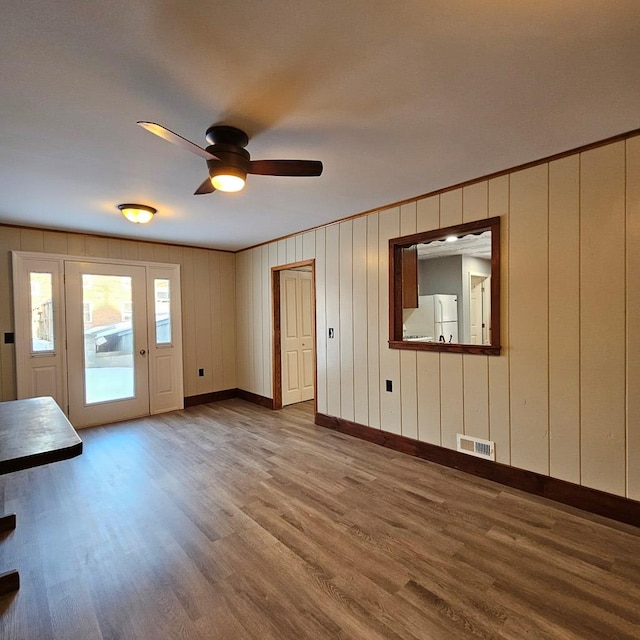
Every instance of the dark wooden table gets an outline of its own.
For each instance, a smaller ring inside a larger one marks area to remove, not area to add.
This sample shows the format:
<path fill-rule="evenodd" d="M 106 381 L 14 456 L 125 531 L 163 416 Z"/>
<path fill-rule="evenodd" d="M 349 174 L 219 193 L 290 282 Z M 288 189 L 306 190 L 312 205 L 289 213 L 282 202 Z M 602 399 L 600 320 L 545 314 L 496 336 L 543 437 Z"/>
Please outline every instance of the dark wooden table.
<path fill-rule="evenodd" d="M 0 403 L 0 475 L 75 457 L 82 453 L 82 441 L 62 411 L 51 397 L 42 397 Z M 19 575 L 17 569 L 0 574 L 0 595 L 17 590 L 19 586 Z M 15 529 L 16 523 L 15 513 L 0 517 L 0 531 L 7 531 Z"/>

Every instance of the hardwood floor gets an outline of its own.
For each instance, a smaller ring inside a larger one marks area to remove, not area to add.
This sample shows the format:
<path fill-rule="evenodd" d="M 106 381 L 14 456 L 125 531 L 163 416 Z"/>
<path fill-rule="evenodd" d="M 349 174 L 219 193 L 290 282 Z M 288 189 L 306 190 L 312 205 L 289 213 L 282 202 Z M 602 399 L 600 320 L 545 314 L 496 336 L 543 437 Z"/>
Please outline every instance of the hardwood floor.
<path fill-rule="evenodd" d="M 308 403 L 273 412 L 236 399 L 154 417 L 83 430 L 84 452 L 79 458 L 0 477 L 0 504 L 18 516 L 18 528 L 0 540 L 0 571 L 18 567 L 22 578 L 20 592 L 0 598 L 0 637 L 5 640 L 254 639 L 468 639 L 638 639 L 640 635 L 640 529 L 592 516 L 313 425 L 313 407 Z"/>

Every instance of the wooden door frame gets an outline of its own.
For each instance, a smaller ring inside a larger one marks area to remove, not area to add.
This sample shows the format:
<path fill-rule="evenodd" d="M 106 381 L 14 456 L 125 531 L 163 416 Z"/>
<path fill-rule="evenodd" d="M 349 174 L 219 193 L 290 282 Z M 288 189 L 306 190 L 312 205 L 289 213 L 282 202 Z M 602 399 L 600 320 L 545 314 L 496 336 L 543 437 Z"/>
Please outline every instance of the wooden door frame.
<path fill-rule="evenodd" d="M 272 365 L 272 385 L 273 409 L 282 409 L 282 367 L 281 344 L 281 301 L 280 272 L 307 266 L 311 266 L 311 278 L 313 311 L 312 315 L 313 335 L 314 396 L 314 415 L 317 410 L 317 354 L 316 331 L 316 293 L 315 270 L 315 259 L 310 259 L 271 267 L 271 280 L 273 324 L 272 339 L 273 348 Z"/>

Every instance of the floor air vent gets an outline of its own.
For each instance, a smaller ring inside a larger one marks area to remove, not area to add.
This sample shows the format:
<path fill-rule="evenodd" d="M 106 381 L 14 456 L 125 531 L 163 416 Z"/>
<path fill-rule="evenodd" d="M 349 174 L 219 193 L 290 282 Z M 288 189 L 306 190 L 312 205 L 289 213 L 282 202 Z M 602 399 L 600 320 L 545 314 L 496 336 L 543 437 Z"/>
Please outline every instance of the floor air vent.
<path fill-rule="evenodd" d="M 457 451 L 470 455 L 490 460 L 495 460 L 495 443 L 492 441 L 485 440 L 461 434 L 457 434 Z"/>

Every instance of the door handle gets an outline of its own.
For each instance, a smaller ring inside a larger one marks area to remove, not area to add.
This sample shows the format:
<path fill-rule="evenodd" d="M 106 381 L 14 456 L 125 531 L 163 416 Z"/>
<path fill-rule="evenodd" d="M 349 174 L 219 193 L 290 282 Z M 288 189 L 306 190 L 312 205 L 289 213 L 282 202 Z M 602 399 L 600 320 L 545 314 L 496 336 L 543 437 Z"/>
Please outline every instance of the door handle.
<path fill-rule="evenodd" d="M 144 349 L 142 349 L 139 351 L 140 355 L 144 356 L 146 354 L 146 350 Z"/>

